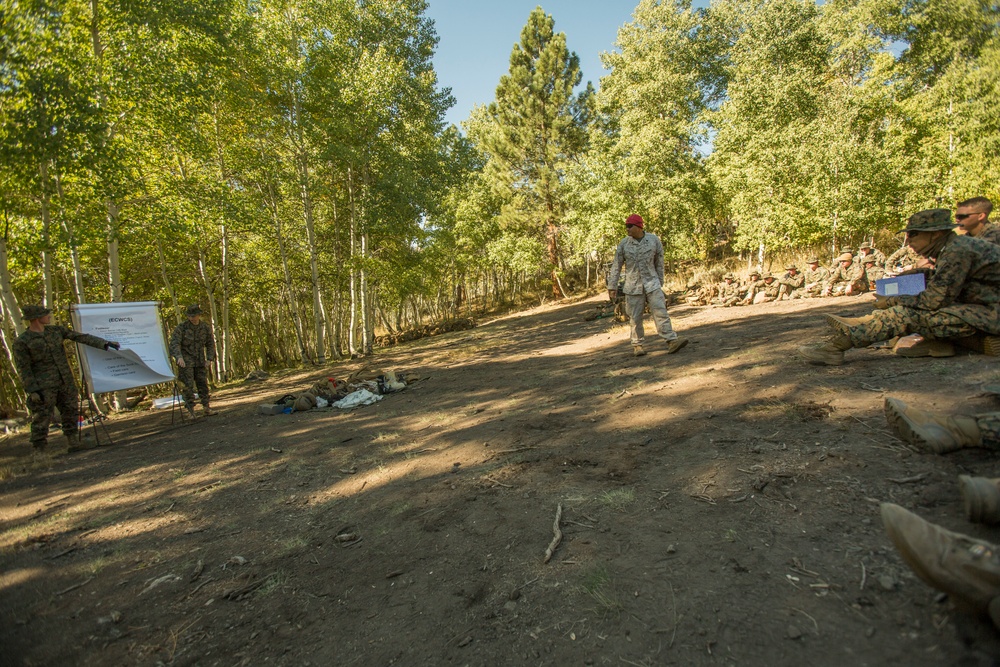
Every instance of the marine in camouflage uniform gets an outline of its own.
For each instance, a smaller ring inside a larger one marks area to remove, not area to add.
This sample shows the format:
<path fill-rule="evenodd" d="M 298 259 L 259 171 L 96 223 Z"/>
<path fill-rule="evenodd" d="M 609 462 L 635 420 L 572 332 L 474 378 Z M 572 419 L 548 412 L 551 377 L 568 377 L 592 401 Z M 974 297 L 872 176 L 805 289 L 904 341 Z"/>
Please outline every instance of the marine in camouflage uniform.
<path fill-rule="evenodd" d="M 742 286 L 741 291 L 743 295 L 741 302 L 744 305 L 752 303 L 757 291 L 763 283 L 761 276 L 761 272 L 757 270 L 752 270 L 749 275 L 746 283 Z"/>
<path fill-rule="evenodd" d="M 864 347 L 880 341 L 916 333 L 928 339 L 941 340 L 965 337 L 980 332 L 1000 336 L 1000 246 L 974 238 L 954 234 L 950 211 L 946 209 L 929 209 L 912 215 L 905 230 L 908 244 L 935 261 L 935 269 L 929 272 L 925 290 L 921 294 L 877 297 L 876 306 L 880 308 L 859 322 L 846 323 L 835 318 L 829 318 L 835 333 L 827 344 L 800 349 L 804 358 L 812 363 L 835 365 L 843 364 L 843 352 L 853 347 Z"/>
<path fill-rule="evenodd" d="M 208 364 L 216 358 L 214 338 L 209 324 L 200 320 L 202 311 L 199 305 L 195 304 L 187 307 L 187 320 L 176 327 L 172 333 L 169 346 L 171 355 L 178 363 L 178 378 L 182 384 L 182 393 L 188 413 L 194 418 L 195 400 L 194 392 L 196 387 L 206 415 L 218 414 L 210 406 L 210 398 L 208 382 Z"/>
<path fill-rule="evenodd" d="M 885 271 L 878 263 L 877 258 L 873 255 L 869 255 L 864 257 L 861 263 L 863 264 L 867 281 L 870 288 L 874 289 L 876 285 L 876 281 L 885 278 Z"/>
<path fill-rule="evenodd" d="M 66 355 L 63 341 L 67 340 L 106 350 L 110 347 L 119 348 L 118 342 L 110 342 L 98 337 L 73 331 L 63 326 L 49 324 L 51 310 L 38 305 L 29 305 L 22 309 L 23 318 L 29 321 L 29 328 L 16 338 L 12 346 L 12 360 L 28 396 L 27 404 L 31 414 L 30 441 L 34 452 L 42 452 L 47 444 L 47 437 L 54 407 L 60 411 L 62 429 L 69 442 L 71 452 L 83 448 L 78 435 L 78 424 L 80 395 Z"/>
<path fill-rule="evenodd" d="M 792 299 L 817 297 L 821 296 L 824 287 L 830 276 L 829 270 L 825 267 L 820 266 L 819 258 L 811 258 L 808 263 L 810 267 L 803 273 L 804 279 L 802 287 L 792 292 L 791 297 Z"/>
<path fill-rule="evenodd" d="M 725 307 L 730 307 L 738 304 L 740 300 L 740 286 L 736 279 L 735 275 L 731 273 L 727 273 L 723 276 L 724 281 L 718 285 L 718 295 L 714 300 L 714 305 Z"/>
<path fill-rule="evenodd" d="M 774 276 L 769 271 L 762 276 L 761 284 L 758 285 L 753 297 L 753 303 L 758 304 L 773 301 L 777 299 L 780 291 L 780 284 L 776 281 Z"/>
<path fill-rule="evenodd" d="M 868 285 L 864 269 L 859 263 L 854 261 L 851 253 L 844 253 L 838 259 L 839 265 L 831 274 L 823 290 L 823 296 L 840 295 L 856 295 L 868 291 Z"/>
<path fill-rule="evenodd" d="M 801 288 L 805 283 L 805 278 L 804 274 L 800 273 L 795 265 L 786 266 L 785 272 L 782 277 L 778 278 L 779 289 L 778 300 L 788 299 L 792 298 L 792 293 Z"/>
<path fill-rule="evenodd" d="M 873 256 L 877 265 L 881 267 L 885 265 L 886 259 L 886 255 L 866 241 L 860 245 L 856 258 L 854 259 L 863 265 L 866 259 Z"/>
<path fill-rule="evenodd" d="M 988 218 L 992 210 L 992 202 L 984 197 L 977 197 L 960 202 L 956 208 L 956 221 L 959 227 L 969 236 L 1000 245 L 1000 227 L 991 223 Z"/>
<path fill-rule="evenodd" d="M 919 255 L 909 246 L 904 244 L 901 248 L 890 255 L 886 260 L 884 266 L 887 275 L 894 276 L 906 271 L 910 270 L 916 266 L 921 259 Z"/>

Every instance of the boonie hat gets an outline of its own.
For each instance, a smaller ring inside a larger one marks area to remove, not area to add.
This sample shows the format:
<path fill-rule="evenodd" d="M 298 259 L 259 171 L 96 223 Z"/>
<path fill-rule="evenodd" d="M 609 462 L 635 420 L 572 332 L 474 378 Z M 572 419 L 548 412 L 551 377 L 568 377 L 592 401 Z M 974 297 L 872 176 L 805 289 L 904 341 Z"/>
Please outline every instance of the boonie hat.
<path fill-rule="evenodd" d="M 40 318 L 51 313 L 51 310 L 41 305 L 28 305 L 23 307 L 22 308 L 22 317 L 26 320 L 32 320 Z"/>
<path fill-rule="evenodd" d="M 819 258 L 814 257 L 809 259 L 807 263 L 810 264 L 819 264 L 820 262 Z"/>
<path fill-rule="evenodd" d="M 875 263 L 877 262 L 877 258 L 873 255 L 866 255 L 863 259 L 863 263 L 866 264 L 870 264 Z"/>
<path fill-rule="evenodd" d="M 952 220 L 951 211 L 948 209 L 939 208 L 935 209 L 929 209 L 920 211 L 910 216 L 905 227 L 900 232 L 920 231 L 922 232 L 948 230 L 953 229 L 956 225 Z"/>
<path fill-rule="evenodd" d="M 845 261 L 853 261 L 853 254 L 849 252 L 847 252 L 840 255 L 837 260 L 838 262 Z"/>
<path fill-rule="evenodd" d="M 793 271 L 798 271 L 798 267 L 793 264 L 786 267 L 785 268 L 786 271 L 790 271 L 795 270 Z"/>
<path fill-rule="evenodd" d="M 203 312 L 199 304 L 192 304 L 187 307 L 186 312 L 187 316 L 192 316 L 199 315 Z"/>

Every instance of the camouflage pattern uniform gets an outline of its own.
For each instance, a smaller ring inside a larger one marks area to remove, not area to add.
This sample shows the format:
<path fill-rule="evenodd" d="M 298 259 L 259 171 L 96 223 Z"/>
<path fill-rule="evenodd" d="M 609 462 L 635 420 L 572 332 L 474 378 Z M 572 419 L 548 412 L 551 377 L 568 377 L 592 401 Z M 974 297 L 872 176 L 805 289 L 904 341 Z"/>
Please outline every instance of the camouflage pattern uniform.
<path fill-rule="evenodd" d="M 764 303 L 776 300 L 779 294 L 781 285 L 776 281 L 771 273 L 765 273 L 760 284 L 759 284 L 753 297 L 753 303 L 756 304 Z"/>
<path fill-rule="evenodd" d="M 718 295 L 714 301 L 715 305 L 726 307 L 730 307 L 737 304 L 740 300 L 740 286 L 732 273 L 726 273 L 724 282 L 720 283 L 718 287 Z"/>
<path fill-rule="evenodd" d="M 741 303 L 745 305 L 751 303 L 756 294 L 763 282 L 759 271 L 754 270 L 750 273 L 747 281 L 741 289 L 743 296 Z"/>
<path fill-rule="evenodd" d="M 864 260 L 870 256 L 875 258 L 876 263 L 879 267 L 883 267 L 885 264 L 887 259 L 884 253 L 867 243 L 863 243 L 860 247 L 856 258 L 863 266 Z"/>
<path fill-rule="evenodd" d="M 31 414 L 30 441 L 33 448 L 40 450 L 45 448 L 54 407 L 60 411 L 62 431 L 68 438 L 77 434 L 78 424 L 80 395 L 62 343 L 66 340 L 104 349 L 110 342 L 98 337 L 73 331 L 61 325 L 48 325 L 42 333 L 27 330 L 17 337 L 12 346 L 12 356 L 14 364 L 28 397 L 28 407 Z M 39 308 L 31 306 L 25 308 L 27 318 L 30 308 Z M 33 398 L 33 393 L 39 396 L 40 401 Z M 47 315 L 48 309 L 40 309 Z"/>
<path fill-rule="evenodd" d="M 965 337 L 980 331 L 993 335 L 1000 335 L 1000 246 L 975 238 L 952 234 L 938 255 L 935 269 L 931 272 L 925 290 L 917 295 L 892 296 L 885 299 L 888 309 L 874 311 L 869 321 L 857 326 L 844 328 L 854 347 L 864 347 L 876 342 L 917 332 L 927 338 L 944 339 Z"/>
<path fill-rule="evenodd" d="M 982 224 L 978 234 L 974 238 L 979 239 L 1000 245 L 1000 226 L 994 224 L 988 221 L 987 221 Z"/>
<path fill-rule="evenodd" d="M 172 333 L 169 346 L 171 356 L 176 359 L 183 358 L 185 362 L 185 368 L 178 367 L 178 378 L 182 384 L 182 392 L 185 404 L 190 411 L 195 404 L 194 390 L 196 386 L 202 405 L 207 409 L 209 405 L 209 393 L 207 364 L 216 358 L 215 345 L 211 327 L 208 323 L 201 321 L 197 325 L 188 320 L 177 326 Z"/>
<path fill-rule="evenodd" d="M 1000 412 L 995 412 L 975 415 L 976 421 L 981 432 L 983 444 L 995 450 L 1000 450 Z"/>
<path fill-rule="evenodd" d="M 873 257 L 866 257 L 863 263 L 866 277 L 869 287 L 874 290 L 876 285 L 876 281 L 885 278 L 885 270 L 877 264 L 877 260 Z"/>
<path fill-rule="evenodd" d="M 663 247 L 659 237 L 649 232 L 645 232 L 639 240 L 628 236 L 618 244 L 607 284 L 609 290 L 617 288 L 623 266 L 625 270 L 625 281 L 624 290 L 630 322 L 630 339 L 633 346 L 641 346 L 644 340 L 643 316 L 644 308 L 648 306 L 659 336 L 668 342 L 679 338 L 673 328 L 667 309 L 665 295 L 662 289 L 664 278 Z"/>
<path fill-rule="evenodd" d="M 846 268 L 841 262 L 831 274 L 823 290 L 824 296 L 847 294 L 847 288 L 851 287 L 851 293 L 856 295 L 868 291 L 868 285 L 863 266 L 853 260 Z"/>
<path fill-rule="evenodd" d="M 907 245 L 903 245 L 900 249 L 890 255 L 884 264 L 887 275 L 897 275 L 903 271 L 911 269 L 919 260 L 920 256 L 911 248 Z"/>
<path fill-rule="evenodd" d="M 823 288 L 829 279 L 830 273 L 828 269 L 819 265 L 819 260 L 815 258 L 809 261 L 810 266 L 803 274 L 804 281 L 802 287 L 792 292 L 791 298 L 795 299 L 800 298 L 804 298 L 817 297 L 822 295 Z"/>
<path fill-rule="evenodd" d="M 778 301 L 787 298 L 792 298 L 792 293 L 801 288 L 805 282 L 805 276 L 799 272 L 796 266 L 793 265 L 786 267 L 786 271 L 781 278 L 778 279 L 779 288 Z"/>

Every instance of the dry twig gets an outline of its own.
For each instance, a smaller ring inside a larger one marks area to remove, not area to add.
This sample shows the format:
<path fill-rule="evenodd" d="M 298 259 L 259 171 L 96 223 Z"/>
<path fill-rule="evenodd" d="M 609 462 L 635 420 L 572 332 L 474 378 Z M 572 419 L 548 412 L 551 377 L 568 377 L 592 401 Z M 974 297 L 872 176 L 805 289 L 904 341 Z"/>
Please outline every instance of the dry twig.
<path fill-rule="evenodd" d="M 550 560 L 555 550 L 561 542 L 562 534 L 560 527 L 560 522 L 562 514 L 562 506 L 560 502 L 557 507 L 557 510 L 553 526 L 554 537 L 546 549 L 545 555 L 543 563 L 548 563 Z"/>

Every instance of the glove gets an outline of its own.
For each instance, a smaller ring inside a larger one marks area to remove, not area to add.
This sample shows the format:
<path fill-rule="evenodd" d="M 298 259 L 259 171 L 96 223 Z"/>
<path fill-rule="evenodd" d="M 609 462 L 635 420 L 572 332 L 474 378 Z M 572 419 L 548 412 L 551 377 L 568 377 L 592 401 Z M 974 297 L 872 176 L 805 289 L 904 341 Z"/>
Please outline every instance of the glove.
<path fill-rule="evenodd" d="M 186 364 L 183 358 L 184 357 L 181 357 L 177 358 L 177 364 L 179 368 L 186 368 Z"/>
<path fill-rule="evenodd" d="M 120 344 L 117 342 L 107 342 L 104 346 L 104 350 L 106 351 L 110 348 L 117 350 L 115 351 L 120 350 Z"/>

